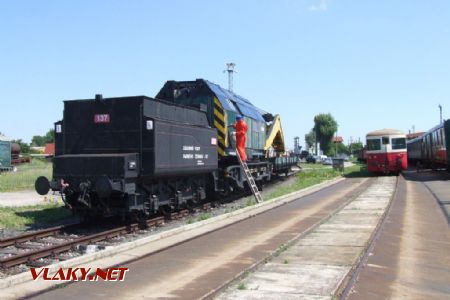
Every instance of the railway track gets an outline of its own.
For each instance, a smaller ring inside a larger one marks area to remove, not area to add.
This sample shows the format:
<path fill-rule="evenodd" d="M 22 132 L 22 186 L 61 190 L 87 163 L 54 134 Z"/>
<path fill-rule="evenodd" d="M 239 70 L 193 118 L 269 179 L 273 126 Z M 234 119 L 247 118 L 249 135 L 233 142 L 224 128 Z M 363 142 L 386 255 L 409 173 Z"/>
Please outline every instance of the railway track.
<path fill-rule="evenodd" d="M 94 285 L 81 282 L 41 295 L 41 299 L 56 298 L 75 299 L 81 297 L 93 297 L 102 293 L 104 297 L 130 298 L 148 297 L 152 298 L 201 299 L 220 288 L 245 273 L 247 269 L 264 261 L 268 254 L 281 249 L 296 236 L 304 235 L 330 217 L 345 204 L 358 196 L 370 186 L 371 182 L 358 179 L 350 179 L 320 190 L 311 192 L 306 196 L 293 199 L 288 202 L 260 212 L 250 211 L 249 215 L 219 221 L 207 229 L 202 227 L 175 236 L 158 246 L 149 244 L 145 250 L 147 255 L 126 262 L 126 267 L 133 269 L 121 286 L 114 287 L 104 282 L 99 282 Z M 291 264 L 284 263 L 283 266 L 292 268 Z M 134 250 L 127 250 L 127 254 L 131 254 Z"/>
<path fill-rule="evenodd" d="M 180 219 L 188 217 L 192 212 L 196 212 L 209 210 L 214 204 L 209 202 L 200 207 L 194 208 L 190 211 L 186 209 L 181 211 L 168 213 L 161 217 L 152 218 L 140 223 L 135 223 L 102 231 L 97 233 L 73 238 L 66 236 L 61 236 L 61 234 L 73 232 L 83 226 L 81 223 L 53 227 L 6 238 L 0 239 L 0 251 L 10 246 L 14 246 L 19 249 L 39 248 L 28 251 L 16 251 L 20 253 L 11 254 L 0 259 L 0 270 L 4 272 L 8 273 L 8 269 L 21 265 L 26 265 L 31 266 L 35 265 L 37 260 L 52 257 L 57 257 L 57 255 L 73 250 L 80 246 L 88 245 L 94 243 L 127 234 L 131 234 L 143 229 L 160 226 L 167 221 Z M 224 203 L 232 202 L 240 198 L 252 195 L 248 190 L 241 193 L 225 197 L 221 202 Z M 69 239 L 68 241 L 58 242 L 56 244 L 46 245 L 50 243 L 42 240 L 49 237 L 53 237 L 64 240 Z M 282 177 L 267 185 L 271 186 L 286 179 Z M 28 247 L 23 244 L 30 242 L 43 245 Z M 296 174 L 299 170 L 291 172 L 290 176 Z"/>
<path fill-rule="evenodd" d="M 0 239 L 0 251 L 10 246 L 15 246 L 18 248 L 28 248 L 23 246 L 26 242 L 34 242 L 39 244 L 44 238 L 51 237 L 60 238 L 64 240 L 69 239 L 69 240 L 50 245 L 44 245 L 49 243 L 43 241 L 42 246 L 36 246 L 38 249 L 16 253 L 0 259 L 0 269 L 4 271 L 8 269 L 22 264 L 31 265 L 39 259 L 58 256 L 56 255 L 75 249 L 76 247 L 110 239 L 121 235 L 134 233 L 142 229 L 148 229 L 152 227 L 160 226 L 167 221 L 180 219 L 190 216 L 190 210 L 182 210 L 178 212 L 167 213 L 164 217 L 157 217 L 149 219 L 142 223 L 135 223 L 102 231 L 98 233 L 72 238 L 65 236 L 61 238 L 59 235 L 70 232 L 76 231 L 82 224 L 73 224 L 53 227 L 6 238 Z M 242 197 L 251 196 L 250 192 L 247 191 L 234 195 L 229 196 L 221 200 L 223 203 L 232 202 Z M 213 203 L 206 203 L 201 207 L 193 208 L 194 212 L 209 210 Z M 273 182 L 267 185 L 272 186 L 280 182 L 285 180 L 285 177 L 280 177 Z M 301 170 L 291 172 L 290 176 L 294 175 Z"/>
<path fill-rule="evenodd" d="M 135 233 L 140 230 L 161 226 L 167 221 L 182 219 L 190 215 L 190 211 L 186 210 L 180 210 L 182 211 L 170 213 L 164 216 L 155 217 L 142 222 L 129 224 L 111 229 L 105 230 L 100 232 L 79 237 L 71 238 L 66 236 L 63 238 L 69 240 L 50 245 L 44 245 L 36 249 L 19 253 L 0 259 L 0 267 L 3 271 L 22 264 L 33 265 L 37 260 L 56 256 L 62 253 L 73 250 L 80 246 L 91 244 L 106 240 L 123 235 Z M 15 246 L 18 248 L 27 248 L 22 246 L 25 242 L 42 242 L 43 238 L 54 236 L 77 229 L 81 224 L 73 224 L 71 225 L 54 227 L 34 232 L 27 233 L 17 236 L 5 238 L 0 240 L 0 250 L 10 246 Z M 199 208 L 194 209 L 194 213 L 203 210 L 209 210 L 211 206 L 208 203 Z"/>
<path fill-rule="evenodd" d="M 24 234 L 18 236 L 14 236 L 0 239 L 0 248 L 4 248 L 10 246 L 15 245 L 29 241 L 56 235 L 63 232 L 71 229 L 75 229 L 80 224 L 72 224 L 70 225 L 65 225 L 53 227 L 33 232 L 28 232 Z"/>
<path fill-rule="evenodd" d="M 102 231 L 97 233 L 74 237 L 66 236 L 57 236 L 66 233 L 76 231 L 83 224 L 73 224 L 53 227 L 33 232 L 29 232 L 21 235 L 0 239 L 0 251 L 10 246 L 14 246 L 18 248 L 29 248 L 23 245 L 28 242 L 33 242 L 40 245 L 31 248 L 39 248 L 26 251 L 16 251 L 20 253 L 10 255 L 6 257 L 0 258 L 0 270 L 8 272 L 8 269 L 24 264 L 29 266 L 33 266 L 37 260 L 53 257 L 57 257 L 58 255 L 75 249 L 80 246 L 83 246 L 106 240 L 123 235 L 131 234 L 144 229 L 160 226 L 166 222 L 186 218 L 193 212 L 207 211 L 211 209 L 212 203 L 205 203 L 203 206 L 195 208 L 191 211 L 186 209 L 181 211 L 168 213 L 161 217 L 155 217 L 139 223 L 134 223 Z M 223 203 L 231 202 L 242 197 L 252 195 L 249 191 L 237 194 L 222 199 Z M 49 237 L 53 237 L 64 240 L 55 244 L 48 245 L 49 243 L 42 240 Z M 271 186 L 286 179 L 282 177 L 269 184 Z M 291 175 L 298 173 L 294 171 Z"/>

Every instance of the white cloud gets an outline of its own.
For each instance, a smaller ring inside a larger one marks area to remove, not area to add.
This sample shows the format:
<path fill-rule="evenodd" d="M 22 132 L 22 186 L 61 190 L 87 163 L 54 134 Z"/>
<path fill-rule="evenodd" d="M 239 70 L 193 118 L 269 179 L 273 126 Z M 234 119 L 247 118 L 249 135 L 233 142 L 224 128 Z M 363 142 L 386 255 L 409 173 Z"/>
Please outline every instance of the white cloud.
<path fill-rule="evenodd" d="M 327 10 L 328 7 L 327 0 L 321 0 L 319 1 L 321 2 L 316 5 L 314 5 L 314 4 L 308 7 L 308 10 L 311 11 L 323 11 Z"/>

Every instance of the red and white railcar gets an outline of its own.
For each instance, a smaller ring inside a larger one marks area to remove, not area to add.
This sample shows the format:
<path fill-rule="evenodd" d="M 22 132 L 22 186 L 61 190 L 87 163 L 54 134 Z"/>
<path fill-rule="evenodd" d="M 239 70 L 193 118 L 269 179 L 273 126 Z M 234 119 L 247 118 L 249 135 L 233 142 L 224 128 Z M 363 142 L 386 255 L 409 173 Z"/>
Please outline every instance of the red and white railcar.
<path fill-rule="evenodd" d="M 367 149 L 367 161 L 368 171 L 375 173 L 398 173 L 408 168 L 407 157 L 406 136 L 402 131 L 391 129 L 383 129 L 370 132 L 366 135 Z"/>

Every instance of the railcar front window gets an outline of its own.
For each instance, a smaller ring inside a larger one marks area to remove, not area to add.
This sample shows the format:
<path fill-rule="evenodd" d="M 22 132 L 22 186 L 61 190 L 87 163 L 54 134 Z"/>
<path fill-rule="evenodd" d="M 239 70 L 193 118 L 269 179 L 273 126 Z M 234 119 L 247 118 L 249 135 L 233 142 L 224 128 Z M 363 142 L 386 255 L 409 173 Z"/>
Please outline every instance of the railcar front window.
<path fill-rule="evenodd" d="M 406 149 L 406 139 L 404 138 L 393 138 L 392 141 L 392 148 L 393 150 Z"/>
<path fill-rule="evenodd" d="M 368 150 L 371 151 L 381 150 L 381 143 L 380 139 L 368 139 L 367 142 Z"/>

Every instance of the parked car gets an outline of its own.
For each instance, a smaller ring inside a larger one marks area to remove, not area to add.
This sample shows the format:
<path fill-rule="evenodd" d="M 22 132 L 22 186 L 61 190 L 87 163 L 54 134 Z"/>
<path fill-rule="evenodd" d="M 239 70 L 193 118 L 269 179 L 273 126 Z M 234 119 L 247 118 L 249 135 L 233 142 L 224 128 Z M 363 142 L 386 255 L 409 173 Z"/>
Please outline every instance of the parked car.
<path fill-rule="evenodd" d="M 349 156 L 347 154 L 341 153 L 343 154 L 339 154 L 338 153 L 337 158 L 344 159 L 344 161 L 349 161 Z"/>
<path fill-rule="evenodd" d="M 326 158 L 322 161 L 323 166 L 324 165 L 332 165 L 333 163 L 332 158 L 328 157 Z"/>
<path fill-rule="evenodd" d="M 308 155 L 306 158 L 306 162 L 309 163 L 316 163 L 316 157 L 312 156 L 313 155 Z"/>
<path fill-rule="evenodd" d="M 306 158 L 311 155 L 309 153 L 309 152 L 305 150 L 304 150 L 302 151 L 301 151 L 300 155 L 300 159 Z"/>
<path fill-rule="evenodd" d="M 329 157 L 325 155 L 320 155 L 321 160 L 324 160 Z"/>

